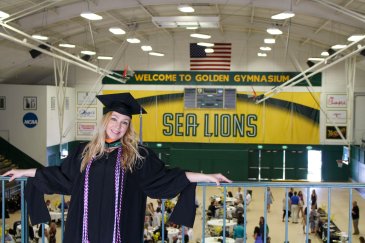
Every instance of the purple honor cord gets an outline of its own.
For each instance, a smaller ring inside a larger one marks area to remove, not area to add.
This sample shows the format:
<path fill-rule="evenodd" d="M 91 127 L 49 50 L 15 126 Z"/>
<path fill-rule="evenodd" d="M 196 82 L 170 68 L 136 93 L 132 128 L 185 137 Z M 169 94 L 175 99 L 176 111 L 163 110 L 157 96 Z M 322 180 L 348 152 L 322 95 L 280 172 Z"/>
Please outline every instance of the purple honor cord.
<path fill-rule="evenodd" d="M 121 145 L 118 149 L 118 153 L 116 162 L 115 171 L 115 211 L 113 237 L 113 243 L 121 243 L 120 224 L 121 208 L 122 204 L 123 186 L 125 171 L 122 166 L 122 172 L 121 174 L 121 159 L 122 149 Z M 87 165 L 85 173 L 84 194 L 84 207 L 83 222 L 83 226 L 82 243 L 89 243 L 88 234 L 88 203 L 89 181 L 89 173 L 91 165 L 94 159 L 94 156 Z"/>

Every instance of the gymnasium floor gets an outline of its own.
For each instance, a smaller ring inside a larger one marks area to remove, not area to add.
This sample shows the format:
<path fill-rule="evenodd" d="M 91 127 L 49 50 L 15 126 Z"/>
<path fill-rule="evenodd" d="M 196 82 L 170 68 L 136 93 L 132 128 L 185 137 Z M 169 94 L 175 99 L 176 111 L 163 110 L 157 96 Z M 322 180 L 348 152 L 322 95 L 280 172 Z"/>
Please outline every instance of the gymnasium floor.
<path fill-rule="evenodd" d="M 271 212 L 267 214 L 267 221 L 269 228 L 269 235 L 272 239 L 271 243 L 283 243 L 285 238 L 285 223 L 282 222 L 282 202 L 285 192 L 285 188 L 271 188 L 274 198 L 273 204 L 271 206 Z M 343 231 L 348 231 L 348 219 L 349 197 L 349 193 L 347 189 L 332 189 L 331 214 L 336 225 Z M 252 197 L 252 201 L 248 208 L 247 215 L 247 231 L 248 243 L 254 243 L 253 234 L 254 227 L 258 225 L 259 217 L 264 215 L 264 188 L 246 188 L 253 190 Z M 353 236 L 353 243 L 359 242 L 359 236 L 365 236 L 365 217 L 363 212 L 365 212 L 365 199 L 355 190 L 353 190 L 353 200 L 356 200 L 360 209 L 360 219 L 359 226 L 361 235 Z M 296 224 L 289 222 L 288 228 L 290 233 L 288 235 L 290 243 L 305 243 L 305 235 L 302 230 L 302 226 L 300 223 Z M 200 207 L 197 212 L 194 228 L 193 238 L 193 242 L 200 242 L 202 233 L 202 210 Z M 327 189 L 316 188 L 318 199 L 318 206 L 326 208 L 327 212 Z M 206 192 L 206 208 L 209 204 L 210 196 L 216 195 L 221 197 L 222 193 L 222 188 L 216 187 L 207 187 Z M 7 225 L 12 225 L 12 223 L 20 218 L 20 213 L 11 214 L 11 218 L 7 220 Z M 200 205 L 202 205 L 202 187 L 197 187 L 197 198 Z M 317 235 L 311 234 L 309 236 L 313 243 L 318 243 L 322 242 Z M 61 197 L 55 196 L 47 196 L 52 202 L 59 201 Z M 234 196 L 238 190 L 236 188 L 227 188 L 227 191 L 232 191 Z M 58 226 L 57 238 L 57 242 L 61 242 L 60 237 L 60 229 Z M 303 190 L 306 201 L 306 190 L 296 189 L 294 190 Z M 154 204 L 156 208 L 156 201 L 150 199 Z M 299 222 L 302 222 L 300 217 Z"/>

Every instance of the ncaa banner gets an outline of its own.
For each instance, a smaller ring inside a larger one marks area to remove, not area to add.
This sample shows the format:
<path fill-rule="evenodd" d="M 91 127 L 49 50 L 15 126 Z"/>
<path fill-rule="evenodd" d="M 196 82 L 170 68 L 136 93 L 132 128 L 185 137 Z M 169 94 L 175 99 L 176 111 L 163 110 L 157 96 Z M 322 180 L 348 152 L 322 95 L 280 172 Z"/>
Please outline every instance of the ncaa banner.
<path fill-rule="evenodd" d="M 255 104 L 251 93 L 238 92 L 236 96 L 236 104 L 234 109 L 200 108 L 185 108 L 184 93 L 180 91 L 154 91 L 142 90 L 140 91 L 131 91 L 132 95 L 138 100 L 147 112 L 142 116 L 143 142 L 169 142 L 224 143 L 251 143 L 274 144 L 319 144 L 319 108 L 313 96 L 318 100 L 321 93 L 295 92 L 282 92 L 260 104 Z M 138 116 L 134 116 L 132 123 L 139 134 L 140 120 Z M 127 92 L 127 90 L 103 90 L 104 94 Z"/>

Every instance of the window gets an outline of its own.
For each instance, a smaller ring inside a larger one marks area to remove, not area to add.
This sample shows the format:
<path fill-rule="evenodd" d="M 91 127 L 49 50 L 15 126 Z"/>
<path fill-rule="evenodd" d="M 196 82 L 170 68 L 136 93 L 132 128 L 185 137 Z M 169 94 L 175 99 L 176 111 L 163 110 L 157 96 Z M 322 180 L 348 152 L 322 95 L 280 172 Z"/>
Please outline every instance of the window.
<path fill-rule="evenodd" d="M 211 108 L 215 108 L 236 109 L 236 89 L 210 88 L 186 88 L 184 94 L 184 104 L 185 108 L 202 108 L 207 109 Z"/>

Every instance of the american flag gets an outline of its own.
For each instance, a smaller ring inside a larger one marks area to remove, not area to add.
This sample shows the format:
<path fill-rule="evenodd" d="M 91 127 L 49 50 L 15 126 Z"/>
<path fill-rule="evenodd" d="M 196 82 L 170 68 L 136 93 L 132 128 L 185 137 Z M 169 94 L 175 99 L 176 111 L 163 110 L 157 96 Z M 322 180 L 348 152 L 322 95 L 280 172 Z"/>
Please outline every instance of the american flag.
<path fill-rule="evenodd" d="M 206 53 L 205 50 L 208 47 L 197 45 L 197 43 L 190 43 L 190 70 L 201 70 L 224 71 L 230 71 L 231 61 L 231 43 L 214 43 L 214 47 L 209 47 L 215 51 L 212 53 Z"/>

